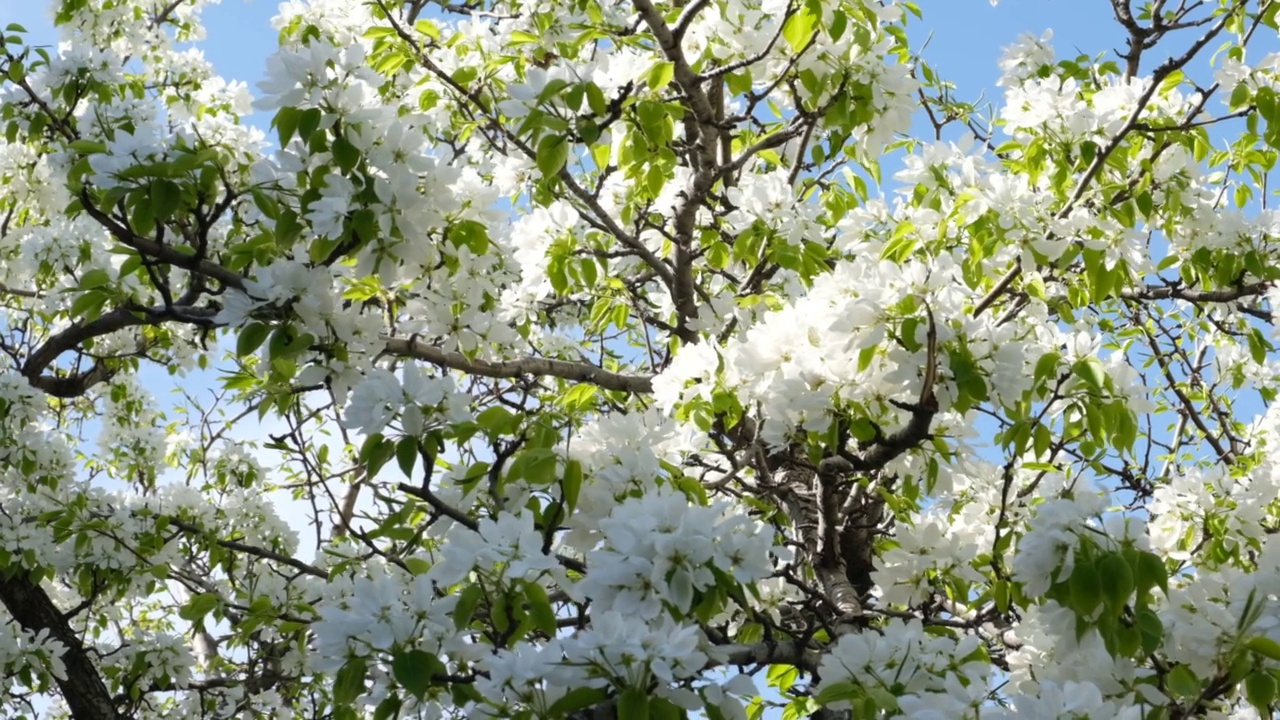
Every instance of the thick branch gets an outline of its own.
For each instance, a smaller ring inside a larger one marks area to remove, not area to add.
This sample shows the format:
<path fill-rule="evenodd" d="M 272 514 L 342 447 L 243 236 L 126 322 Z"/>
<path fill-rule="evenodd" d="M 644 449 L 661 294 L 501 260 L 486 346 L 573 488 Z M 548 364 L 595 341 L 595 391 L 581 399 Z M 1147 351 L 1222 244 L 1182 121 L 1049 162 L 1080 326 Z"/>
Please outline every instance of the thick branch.
<path fill-rule="evenodd" d="M 77 322 L 53 336 L 33 352 L 22 368 L 22 373 L 34 387 L 57 397 L 76 397 L 97 383 L 109 380 L 114 372 L 99 360 L 90 370 L 78 374 L 62 377 L 41 375 L 65 352 L 78 348 L 83 342 L 133 326 L 155 324 L 168 320 L 202 323 L 210 320 L 217 312 L 211 308 L 188 306 L 177 306 L 170 308 L 159 307 L 153 308 L 120 307 L 88 322 Z"/>
<path fill-rule="evenodd" d="M 97 361 L 89 370 L 68 376 L 41 375 L 28 377 L 29 384 L 50 396 L 66 399 L 80 397 L 92 387 L 100 383 L 110 380 L 114 375 L 114 371 L 102 361 Z"/>
<path fill-rule="evenodd" d="M 56 682 L 71 712 L 71 716 L 77 720 L 123 720 L 124 716 L 118 711 L 100 674 L 81 641 L 46 592 L 21 572 L 8 580 L 0 576 L 0 600 L 17 623 L 32 634 L 47 631 L 49 637 L 58 641 L 67 647 L 62 659 L 66 671 L 65 678 L 56 678 Z"/>
<path fill-rule="evenodd" d="M 386 339 L 386 351 L 394 355 L 422 360 L 452 369 L 476 375 L 497 378 L 518 378 L 524 376 L 550 376 L 578 382 L 590 383 L 605 389 L 633 393 L 652 393 L 652 375 L 629 375 L 611 372 L 589 364 L 535 357 L 526 357 L 509 361 L 490 361 L 468 358 L 460 353 L 446 351 L 423 342 L 414 337 L 406 338 L 391 337 Z"/>

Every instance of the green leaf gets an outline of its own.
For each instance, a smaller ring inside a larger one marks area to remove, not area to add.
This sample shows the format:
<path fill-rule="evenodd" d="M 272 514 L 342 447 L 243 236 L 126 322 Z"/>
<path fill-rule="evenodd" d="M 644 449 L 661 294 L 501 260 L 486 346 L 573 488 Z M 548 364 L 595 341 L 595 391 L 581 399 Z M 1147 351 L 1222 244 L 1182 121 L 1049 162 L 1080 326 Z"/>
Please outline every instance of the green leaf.
<path fill-rule="evenodd" d="M 1069 579 L 1069 585 L 1072 608 L 1081 616 L 1088 616 L 1102 603 L 1104 595 L 1103 581 L 1097 567 L 1077 554 L 1075 567 Z"/>
<path fill-rule="evenodd" d="M 333 688 L 333 701 L 336 706 L 352 706 L 358 698 L 364 694 L 367 669 L 366 660 L 362 658 L 351 658 L 337 671 Z"/>
<path fill-rule="evenodd" d="M 1009 581 L 1005 580 L 997 580 L 993 586 L 993 597 L 998 611 L 1003 614 L 1009 611 L 1011 599 L 1011 590 Z"/>
<path fill-rule="evenodd" d="M 1251 651 L 1262 655 L 1268 659 L 1280 661 L 1280 644 L 1270 638 L 1262 636 L 1258 636 L 1249 639 L 1244 646 Z"/>
<path fill-rule="evenodd" d="M 1104 599 L 1108 606 L 1114 610 L 1119 610 L 1126 605 L 1135 588 L 1134 572 L 1122 554 L 1118 552 L 1112 552 L 1102 557 L 1098 562 L 1098 570 L 1103 580 Z"/>
<path fill-rule="evenodd" d="M 898 263 L 904 262 L 915 249 L 917 242 L 914 223 L 904 219 L 895 227 L 890 239 L 881 250 L 881 258 Z"/>
<path fill-rule="evenodd" d="M 1090 357 L 1077 361 L 1071 371 L 1097 393 L 1101 393 L 1105 387 L 1106 371 L 1097 359 Z"/>
<path fill-rule="evenodd" d="M 608 104 L 603 92 L 597 84 L 590 82 L 585 83 L 586 97 L 589 108 L 594 115 L 605 115 L 608 111 Z"/>
<path fill-rule="evenodd" d="M 482 255 L 488 252 L 490 245 L 490 240 L 486 226 L 482 223 L 472 220 L 460 220 L 448 226 L 447 235 L 448 239 L 459 247 L 464 246 L 469 248 L 477 255 Z"/>
<path fill-rule="evenodd" d="M 330 257 L 337 251 L 342 244 L 342 238 L 337 238 L 317 237 L 310 244 L 308 250 L 308 256 L 312 263 L 317 264 L 328 262 Z"/>
<path fill-rule="evenodd" d="M 236 348 L 237 357 L 244 357 L 255 352 L 263 343 L 270 333 L 270 328 L 265 324 L 258 322 L 251 322 L 242 329 L 237 337 Z"/>
<path fill-rule="evenodd" d="M 1141 633 L 1143 653 L 1148 655 L 1156 651 L 1162 643 L 1163 637 L 1163 625 L 1157 614 L 1148 607 L 1143 607 L 1137 611 L 1135 618 L 1135 624 Z"/>
<path fill-rule="evenodd" d="M 828 705 L 838 702 L 848 702 L 858 698 L 861 694 L 859 686 L 851 681 L 846 680 L 823 685 L 823 689 L 813 698 L 821 705 Z"/>
<path fill-rule="evenodd" d="M 342 173 L 350 173 L 356 166 L 359 160 L 360 154 L 358 149 L 346 138 L 345 134 L 341 134 L 334 139 L 331 149 L 334 159 Z"/>
<path fill-rule="evenodd" d="M 769 666 L 766 672 L 766 679 L 770 686 L 775 687 L 782 693 L 788 693 L 799 677 L 799 671 L 795 666 L 783 664 L 775 664 Z"/>
<path fill-rule="evenodd" d="M 599 705 L 607 700 L 609 696 L 607 691 L 597 688 L 577 688 L 567 692 L 550 707 L 547 714 L 551 717 L 565 717 L 578 711 Z"/>
<path fill-rule="evenodd" d="M 109 284 L 111 280 L 111 276 L 107 270 L 100 268 L 95 268 L 86 272 L 82 275 L 77 289 L 84 291 L 95 289 Z"/>
<path fill-rule="evenodd" d="M 103 153 L 107 151 L 106 144 L 98 141 L 84 140 L 73 140 L 68 146 L 77 152 L 85 154 L 90 154 Z"/>
<path fill-rule="evenodd" d="M 394 444 L 380 435 L 369 436 L 362 448 L 361 458 L 365 465 L 368 476 L 373 476 L 395 455 L 396 449 Z"/>
<path fill-rule="evenodd" d="M 798 52 L 804 48 L 812 37 L 819 18 L 812 12 L 807 4 L 801 6 L 791 17 L 787 19 L 783 27 L 783 36 L 793 51 Z"/>
<path fill-rule="evenodd" d="M 131 228 L 137 235 L 148 235 L 156 229 L 156 218 L 152 211 L 149 199 L 145 201 L 140 200 L 135 202 L 136 196 L 143 192 L 140 188 L 136 194 L 131 194 L 130 202 L 134 203 L 129 217 Z"/>
<path fill-rule="evenodd" d="M 1142 637 L 1140 632 L 1137 628 L 1130 626 L 1119 626 L 1114 629 L 1114 646 L 1113 655 L 1117 657 L 1133 657 L 1142 649 Z"/>
<path fill-rule="evenodd" d="M 286 147 L 297 129 L 300 117 L 300 112 L 297 108 L 291 107 L 283 107 L 278 110 L 273 122 L 278 134 L 279 142 L 281 148 Z"/>
<path fill-rule="evenodd" d="M 453 618 L 456 629 L 461 630 L 469 626 L 474 616 L 475 611 L 484 597 L 484 592 L 478 584 L 467 584 L 461 592 L 453 614 Z"/>
<path fill-rule="evenodd" d="M 1046 353 L 1040 357 L 1037 361 L 1034 372 L 1034 378 L 1037 383 L 1043 382 L 1056 377 L 1058 367 L 1061 361 L 1061 356 L 1057 353 Z"/>
<path fill-rule="evenodd" d="M 179 617 L 184 620 L 194 622 L 202 619 L 216 608 L 220 602 L 217 596 L 211 593 L 203 593 L 194 596 L 187 602 L 179 612 Z"/>
<path fill-rule="evenodd" d="M 1166 684 L 1171 694 L 1178 698 L 1191 698 L 1196 697 L 1200 694 L 1202 687 L 1194 672 L 1187 666 L 1183 664 L 1178 664 L 1171 669 L 1166 678 Z"/>
<path fill-rule="evenodd" d="M 310 108 L 301 112 L 297 121 L 297 131 L 298 135 L 303 142 L 309 145 L 314 134 L 318 128 L 322 119 L 323 114 L 320 108 Z"/>
<path fill-rule="evenodd" d="M 402 472 L 407 476 L 412 477 L 413 470 L 419 454 L 419 444 L 417 438 L 413 437 L 404 437 L 397 443 L 396 450 L 396 455 L 398 464 Z"/>
<path fill-rule="evenodd" d="M 555 451 L 548 448 L 532 448 L 523 452 L 515 458 L 511 465 L 509 473 L 511 477 L 523 477 L 531 484 L 539 486 L 550 484 L 555 479 L 554 474 L 559 457 Z"/>
<path fill-rule="evenodd" d="M 1168 592 L 1168 571 L 1162 558 L 1150 552 L 1143 551 L 1138 553 L 1134 568 L 1135 582 L 1140 594 L 1144 594 L 1153 588 L 1158 586 L 1167 596 Z"/>
<path fill-rule="evenodd" d="M 168 220 L 180 208 L 182 197 L 182 189 L 177 183 L 166 179 L 157 179 L 150 184 L 150 192 L 151 209 L 154 216 L 161 221 Z"/>
<path fill-rule="evenodd" d="M 526 582 L 525 587 L 525 594 L 529 604 L 528 610 L 534 622 L 534 627 L 548 637 L 554 637 L 556 629 L 556 616 L 548 595 L 544 589 L 536 582 Z"/>
<path fill-rule="evenodd" d="M 654 720 L 681 720 L 687 716 L 681 709 L 669 700 L 662 698 L 654 698 L 650 704 L 650 717 Z"/>
<path fill-rule="evenodd" d="M 406 652 L 394 653 L 392 661 L 392 671 L 397 682 L 408 691 L 418 698 L 424 697 L 433 687 L 433 677 L 444 670 L 444 666 L 438 657 L 421 650 L 414 650 Z"/>
<path fill-rule="evenodd" d="M 374 712 L 373 720 L 391 720 L 398 717 L 402 706 L 402 701 L 399 695 L 394 693 L 389 695 L 379 703 Z"/>
<path fill-rule="evenodd" d="M 491 436 L 497 436 L 507 434 L 513 431 L 519 422 L 518 418 L 506 408 L 496 405 L 485 409 L 476 416 L 476 423 Z"/>
<path fill-rule="evenodd" d="M 523 30 L 514 30 L 510 33 L 508 41 L 510 45 L 515 46 L 526 44 L 535 44 L 540 42 L 540 36 Z"/>
<path fill-rule="evenodd" d="M 571 513 L 576 508 L 584 478 L 581 463 L 575 460 L 571 460 L 567 463 L 561 483 L 563 501 Z"/>
<path fill-rule="evenodd" d="M 536 156 L 536 164 L 545 177 L 555 177 L 566 164 L 568 159 L 570 149 L 568 141 L 564 136 L 556 135 L 549 135 L 542 138 L 537 147 Z"/>
<path fill-rule="evenodd" d="M 463 65 L 452 74 L 451 79 L 456 83 L 464 87 L 479 77 L 479 71 L 474 65 Z"/>
<path fill-rule="evenodd" d="M 650 70 L 647 76 L 647 83 L 650 89 L 657 91 L 662 89 L 668 85 L 674 78 L 674 63 L 669 61 L 659 61 Z"/>
<path fill-rule="evenodd" d="M 649 720 L 650 716 L 649 702 L 650 696 L 646 691 L 636 688 L 628 688 L 619 696 L 616 707 L 618 720 Z"/>
<path fill-rule="evenodd" d="M 260 189 L 254 188 L 250 193 L 255 205 L 263 215 L 273 220 L 278 219 L 280 215 L 280 206 L 274 197 Z"/>
<path fill-rule="evenodd" d="M 966 412 L 969 408 L 978 403 L 987 400 L 988 389 L 984 379 L 981 375 L 977 364 L 968 347 L 953 348 L 949 354 L 950 366 L 958 391 L 953 407 L 959 412 Z"/>
<path fill-rule="evenodd" d="M 572 387 L 560 397 L 559 403 L 562 407 L 571 412 L 580 412 L 591 408 L 594 404 L 594 400 L 600 389 L 594 385 L 584 383 Z"/>
<path fill-rule="evenodd" d="M 441 34 L 439 26 L 435 23 L 426 19 L 420 19 L 416 21 L 414 26 L 417 31 L 430 38 L 437 41 L 441 39 Z"/>
<path fill-rule="evenodd" d="M 351 222 L 352 229 L 356 236 L 362 244 L 372 242 L 380 236 L 380 229 L 378 224 L 377 215 L 374 211 L 368 208 L 363 208 L 355 213 Z"/>
<path fill-rule="evenodd" d="M 1269 671 L 1258 669 L 1245 678 L 1245 698 L 1265 717 L 1270 715 L 1270 707 L 1277 697 L 1277 680 Z"/>

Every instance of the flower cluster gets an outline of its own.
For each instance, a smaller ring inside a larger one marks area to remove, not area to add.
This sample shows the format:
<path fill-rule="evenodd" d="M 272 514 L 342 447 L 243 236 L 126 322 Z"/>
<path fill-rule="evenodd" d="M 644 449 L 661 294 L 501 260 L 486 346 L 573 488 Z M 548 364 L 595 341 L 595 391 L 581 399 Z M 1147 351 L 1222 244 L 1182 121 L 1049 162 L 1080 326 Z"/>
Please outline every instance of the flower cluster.
<path fill-rule="evenodd" d="M 588 553 L 587 561 L 593 572 L 572 588 L 572 594 L 591 601 L 595 607 L 649 620 L 671 611 L 678 616 L 688 613 L 698 595 L 721 582 L 716 573 L 725 573 L 736 583 L 751 584 L 771 575 L 773 558 L 785 558 L 789 553 L 775 546 L 772 533 L 725 501 L 707 507 L 691 505 L 685 496 L 665 488 L 621 503 L 598 524 L 603 546 Z"/>

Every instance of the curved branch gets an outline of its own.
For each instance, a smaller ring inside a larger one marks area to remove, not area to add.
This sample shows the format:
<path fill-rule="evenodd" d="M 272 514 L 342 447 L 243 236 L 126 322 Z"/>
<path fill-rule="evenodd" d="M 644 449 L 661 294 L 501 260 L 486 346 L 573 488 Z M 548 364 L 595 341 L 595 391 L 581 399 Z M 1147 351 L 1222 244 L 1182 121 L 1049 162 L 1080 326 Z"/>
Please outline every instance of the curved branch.
<path fill-rule="evenodd" d="M 75 349 L 87 340 L 106 335 L 133 326 L 158 324 L 167 319 L 199 324 L 210 322 L 217 311 L 211 308 L 191 306 L 157 307 L 153 308 L 126 306 L 111 311 L 89 322 L 78 322 L 53 336 L 31 354 L 21 371 L 31 385 L 51 395 L 64 398 L 75 397 L 82 394 L 94 385 L 110 379 L 114 372 L 99 360 L 89 371 L 67 376 L 48 376 L 41 374 L 53 364 L 62 353 Z"/>

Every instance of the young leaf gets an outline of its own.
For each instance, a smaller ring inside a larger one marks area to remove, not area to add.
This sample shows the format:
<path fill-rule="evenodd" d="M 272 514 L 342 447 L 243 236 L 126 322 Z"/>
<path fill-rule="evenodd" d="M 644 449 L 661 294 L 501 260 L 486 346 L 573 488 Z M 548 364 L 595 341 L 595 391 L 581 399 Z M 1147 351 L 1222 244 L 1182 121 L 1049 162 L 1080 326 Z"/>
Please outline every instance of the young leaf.
<path fill-rule="evenodd" d="M 569 143 L 565 137 L 558 135 L 549 135 L 542 138 L 537 147 L 536 156 L 536 165 L 545 177 L 554 177 L 565 167 L 569 154 Z"/>

